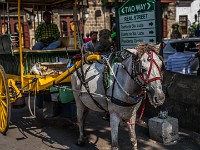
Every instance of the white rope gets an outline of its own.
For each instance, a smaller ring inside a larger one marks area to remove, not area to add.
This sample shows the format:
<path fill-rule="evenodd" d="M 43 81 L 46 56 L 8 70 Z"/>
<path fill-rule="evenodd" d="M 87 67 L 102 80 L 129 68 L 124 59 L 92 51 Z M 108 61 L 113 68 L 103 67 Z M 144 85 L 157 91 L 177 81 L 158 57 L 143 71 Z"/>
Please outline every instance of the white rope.
<path fill-rule="evenodd" d="M 26 117 L 22 117 L 25 119 L 32 119 L 36 118 L 36 114 L 35 116 L 36 112 L 36 90 L 35 88 L 34 95 L 34 109 L 33 107 L 34 111 L 33 109 L 34 112 L 32 112 L 31 105 L 31 96 L 29 91 L 28 100 L 28 108 L 31 115 L 32 116 Z"/>

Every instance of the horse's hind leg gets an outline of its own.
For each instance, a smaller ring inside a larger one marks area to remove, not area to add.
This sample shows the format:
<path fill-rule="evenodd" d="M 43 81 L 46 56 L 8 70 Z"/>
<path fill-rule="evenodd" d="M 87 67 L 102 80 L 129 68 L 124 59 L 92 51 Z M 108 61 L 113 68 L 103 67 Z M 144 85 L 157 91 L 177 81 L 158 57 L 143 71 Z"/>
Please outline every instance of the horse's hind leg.
<path fill-rule="evenodd" d="M 118 128 L 120 121 L 119 115 L 118 117 L 116 113 L 111 113 L 110 116 L 110 122 L 111 132 L 112 142 L 112 146 L 111 150 L 118 150 L 119 149 L 118 146 Z"/>
<path fill-rule="evenodd" d="M 77 121 L 79 129 L 79 135 L 80 133 L 79 138 L 77 142 L 78 147 L 79 146 L 83 146 L 85 143 L 85 139 L 86 139 L 84 131 L 85 120 L 87 116 L 89 110 L 81 101 L 80 99 L 77 103 L 76 101 L 77 109 Z"/>

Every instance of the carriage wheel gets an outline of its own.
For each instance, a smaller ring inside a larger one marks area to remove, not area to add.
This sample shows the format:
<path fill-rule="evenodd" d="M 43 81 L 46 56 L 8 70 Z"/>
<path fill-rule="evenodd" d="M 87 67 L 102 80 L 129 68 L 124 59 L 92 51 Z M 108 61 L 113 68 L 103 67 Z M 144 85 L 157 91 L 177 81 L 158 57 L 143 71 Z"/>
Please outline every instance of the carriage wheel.
<path fill-rule="evenodd" d="M 4 70 L 2 66 L 0 64 L 0 132 L 5 135 L 9 127 L 10 117 L 11 112 L 10 103 L 10 98 L 8 85 L 8 81 Z"/>

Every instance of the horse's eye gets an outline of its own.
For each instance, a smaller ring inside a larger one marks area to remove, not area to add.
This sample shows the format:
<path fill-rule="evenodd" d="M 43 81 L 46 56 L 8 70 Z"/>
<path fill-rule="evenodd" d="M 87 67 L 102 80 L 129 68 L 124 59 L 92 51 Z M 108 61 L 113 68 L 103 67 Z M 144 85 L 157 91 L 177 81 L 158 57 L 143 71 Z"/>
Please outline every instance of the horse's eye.
<path fill-rule="evenodd" d="M 142 73 L 146 72 L 148 70 L 146 68 L 142 67 Z"/>
<path fill-rule="evenodd" d="M 153 58 L 149 57 L 147 59 L 148 61 L 152 61 L 150 60 Z"/>

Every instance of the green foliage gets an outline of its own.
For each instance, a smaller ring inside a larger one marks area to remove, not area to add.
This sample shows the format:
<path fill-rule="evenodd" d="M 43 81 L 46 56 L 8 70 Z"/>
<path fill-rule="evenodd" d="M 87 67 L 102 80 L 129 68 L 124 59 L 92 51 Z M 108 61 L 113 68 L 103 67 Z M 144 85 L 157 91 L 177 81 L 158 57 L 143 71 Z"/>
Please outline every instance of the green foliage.
<path fill-rule="evenodd" d="M 102 3 L 107 3 L 109 1 L 107 0 L 101 0 Z"/>
<path fill-rule="evenodd" d="M 198 23 L 197 25 L 194 21 L 190 26 L 188 32 L 189 30 L 189 37 L 195 37 L 195 31 L 196 31 L 198 27 Z"/>

